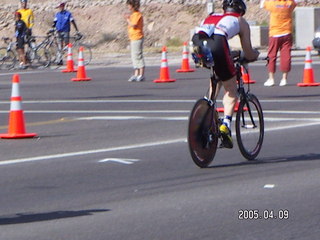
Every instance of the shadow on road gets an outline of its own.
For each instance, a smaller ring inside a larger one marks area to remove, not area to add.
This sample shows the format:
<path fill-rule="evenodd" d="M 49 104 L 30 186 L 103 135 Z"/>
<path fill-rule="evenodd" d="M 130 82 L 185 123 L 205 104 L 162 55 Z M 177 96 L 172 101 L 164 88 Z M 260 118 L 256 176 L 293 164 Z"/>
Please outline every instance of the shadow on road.
<path fill-rule="evenodd" d="M 297 155 L 289 156 L 279 156 L 273 157 L 263 158 L 256 160 L 243 162 L 232 164 L 227 164 L 215 166 L 208 167 L 210 168 L 214 168 L 231 167 L 238 166 L 253 165 L 262 164 L 279 163 L 288 162 L 301 161 L 305 161 L 320 160 L 320 154 L 310 153 L 308 154 Z"/>
<path fill-rule="evenodd" d="M 27 223 L 46 221 L 68 218 L 69 218 L 94 215 L 93 214 L 95 213 L 111 211 L 108 209 L 89 209 L 91 210 L 70 211 L 59 211 L 44 213 L 24 214 L 18 213 L 11 217 L 1 217 L 0 215 L 0 225 L 20 224 Z"/>

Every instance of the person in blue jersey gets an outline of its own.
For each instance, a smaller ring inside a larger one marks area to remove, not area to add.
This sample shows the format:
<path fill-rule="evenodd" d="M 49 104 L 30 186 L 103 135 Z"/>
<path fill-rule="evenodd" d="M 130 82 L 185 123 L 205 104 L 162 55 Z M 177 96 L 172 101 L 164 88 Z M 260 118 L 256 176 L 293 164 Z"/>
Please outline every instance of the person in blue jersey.
<path fill-rule="evenodd" d="M 67 45 L 69 44 L 71 27 L 71 23 L 73 25 L 77 33 L 79 32 L 75 21 L 71 13 L 65 9 L 66 4 L 61 2 L 57 8 L 59 8 L 59 13 L 58 11 L 55 15 L 53 26 L 56 30 L 58 34 L 59 39 L 60 39 L 61 48 L 63 48 Z"/>

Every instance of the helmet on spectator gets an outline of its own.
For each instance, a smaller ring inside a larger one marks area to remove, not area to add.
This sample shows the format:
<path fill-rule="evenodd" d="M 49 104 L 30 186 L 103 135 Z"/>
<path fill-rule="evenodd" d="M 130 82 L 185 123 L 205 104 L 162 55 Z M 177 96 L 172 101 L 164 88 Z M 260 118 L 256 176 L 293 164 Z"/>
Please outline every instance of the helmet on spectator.
<path fill-rule="evenodd" d="M 242 17 L 246 12 L 246 5 L 244 1 L 242 0 L 223 0 L 223 10 L 226 12 L 235 12 L 241 14 Z"/>
<path fill-rule="evenodd" d="M 20 19 L 22 17 L 21 13 L 17 11 L 14 13 L 14 15 L 19 17 Z"/>

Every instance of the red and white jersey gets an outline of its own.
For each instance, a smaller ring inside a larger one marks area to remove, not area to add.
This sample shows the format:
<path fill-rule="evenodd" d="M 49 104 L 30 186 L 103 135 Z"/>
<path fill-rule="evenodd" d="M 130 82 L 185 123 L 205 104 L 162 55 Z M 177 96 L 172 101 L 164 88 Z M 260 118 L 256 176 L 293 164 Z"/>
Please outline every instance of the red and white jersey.
<path fill-rule="evenodd" d="M 234 13 L 226 13 L 222 14 L 213 14 L 209 16 L 202 22 L 200 26 L 196 28 L 196 33 L 203 32 L 207 34 L 210 37 L 214 34 L 222 35 L 229 39 L 239 34 L 240 30 L 239 20 L 240 14 Z"/>

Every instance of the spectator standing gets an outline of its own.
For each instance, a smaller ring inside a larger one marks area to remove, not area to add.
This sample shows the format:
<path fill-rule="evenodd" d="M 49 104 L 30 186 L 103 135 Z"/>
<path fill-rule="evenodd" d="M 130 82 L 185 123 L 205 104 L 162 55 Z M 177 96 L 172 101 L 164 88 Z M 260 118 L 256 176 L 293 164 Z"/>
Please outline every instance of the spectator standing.
<path fill-rule="evenodd" d="M 125 16 L 128 26 L 128 35 L 130 40 L 131 54 L 132 62 L 134 70 L 134 75 L 130 77 L 128 81 L 132 82 L 135 81 L 139 82 L 145 80 L 144 74 L 145 70 L 145 64 L 143 54 L 143 43 L 144 39 L 143 26 L 143 18 L 142 14 L 139 10 L 140 6 L 140 0 L 127 0 L 127 4 L 130 14 Z"/>
<path fill-rule="evenodd" d="M 56 28 L 60 42 L 60 46 L 62 50 L 66 45 L 68 45 L 69 44 L 71 27 L 71 22 L 74 27 L 77 33 L 78 33 L 78 28 L 74 19 L 70 11 L 65 10 L 65 3 L 60 3 L 58 7 L 60 11 L 55 14 L 54 22 L 52 26 Z M 62 58 L 58 64 L 61 65 L 63 64 L 62 60 Z"/>
<path fill-rule="evenodd" d="M 20 67 L 20 69 L 27 69 L 26 60 L 24 49 L 26 32 L 27 32 L 27 27 L 25 23 L 22 19 L 21 13 L 19 12 L 15 12 L 15 34 L 17 42 L 17 51 L 19 55 Z"/>
<path fill-rule="evenodd" d="M 275 85 L 274 74 L 276 71 L 276 66 L 277 54 L 280 50 L 280 68 L 282 72 L 282 78 L 280 82 L 279 86 L 283 86 L 287 85 L 287 76 L 291 69 L 291 50 L 293 42 L 292 33 L 292 24 L 293 18 L 292 14 L 297 4 L 296 4 L 295 0 L 262 0 L 260 7 L 265 9 L 270 12 L 269 31 L 269 41 L 268 54 L 269 60 L 268 67 L 269 77 L 263 85 L 269 87 Z"/>
<path fill-rule="evenodd" d="M 33 11 L 29 8 L 27 7 L 28 1 L 26 0 L 20 0 L 21 4 L 21 9 L 18 10 L 18 11 L 21 15 L 21 20 L 24 21 L 25 24 L 27 28 L 26 35 L 27 40 L 31 37 L 32 33 L 32 28 L 34 24 L 34 16 Z"/>

